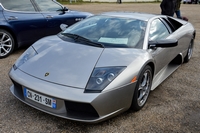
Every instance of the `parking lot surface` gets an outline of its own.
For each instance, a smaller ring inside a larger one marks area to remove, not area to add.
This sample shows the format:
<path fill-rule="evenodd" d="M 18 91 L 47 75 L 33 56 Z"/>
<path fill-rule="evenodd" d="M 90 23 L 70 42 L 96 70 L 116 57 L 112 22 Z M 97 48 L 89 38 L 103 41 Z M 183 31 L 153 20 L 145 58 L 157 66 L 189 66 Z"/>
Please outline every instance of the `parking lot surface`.
<path fill-rule="evenodd" d="M 15 61 L 25 49 L 16 50 L 10 57 L 0 60 L 0 132 L 3 133 L 11 132 L 12 133 L 17 132 L 21 133 L 24 132 L 33 133 L 31 132 L 40 133 L 38 132 L 45 133 L 47 132 L 58 133 L 99 133 L 103 132 L 108 133 L 117 133 L 143 132 L 141 133 L 150 132 L 155 132 L 159 133 L 164 132 L 174 132 L 178 133 L 191 132 L 193 133 L 200 132 L 200 63 L 200 17 L 199 13 L 200 5 L 190 4 L 181 4 L 181 10 L 182 16 L 186 16 L 195 28 L 197 33 L 195 43 L 193 56 L 189 63 L 181 65 L 177 71 L 175 72 L 152 92 L 151 92 L 147 103 L 143 109 L 137 112 L 134 112 L 130 110 L 106 121 L 96 124 L 89 124 L 72 121 L 60 118 L 44 113 L 26 105 L 18 100 L 10 93 L 9 89 L 12 84 L 9 78 L 8 73 Z M 149 13 L 160 14 L 160 10 L 159 3 L 124 3 L 120 4 L 114 3 L 89 3 L 87 4 L 73 4 L 65 5 L 69 8 L 74 10 L 87 11 L 96 14 L 108 11 L 124 11 L 145 12 Z"/>

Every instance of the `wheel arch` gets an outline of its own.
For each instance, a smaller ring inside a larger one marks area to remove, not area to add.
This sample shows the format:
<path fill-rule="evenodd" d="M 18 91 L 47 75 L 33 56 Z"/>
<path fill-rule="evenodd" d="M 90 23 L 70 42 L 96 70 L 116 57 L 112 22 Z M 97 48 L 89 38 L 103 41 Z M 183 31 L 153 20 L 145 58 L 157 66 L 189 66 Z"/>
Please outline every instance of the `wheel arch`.
<path fill-rule="evenodd" d="M 155 68 L 155 64 L 152 62 L 148 62 L 145 66 L 149 65 L 151 67 L 152 71 L 152 79 L 154 76 Z"/>
<path fill-rule="evenodd" d="M 18 46 L 18 41 L 16 36 L 15 35 L 14 31 L 10 28 L 6 26 L 0 26 L 0 29 L 5 30 L 11 34 L 14 39 L 15 47 L 16 49 Z"/>

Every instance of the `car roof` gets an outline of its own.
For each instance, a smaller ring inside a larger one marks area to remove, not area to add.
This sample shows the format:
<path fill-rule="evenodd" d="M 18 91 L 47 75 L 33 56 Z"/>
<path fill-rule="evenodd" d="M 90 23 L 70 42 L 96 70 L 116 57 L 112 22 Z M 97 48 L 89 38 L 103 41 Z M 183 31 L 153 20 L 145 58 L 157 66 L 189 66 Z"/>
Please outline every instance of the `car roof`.
<path fill-rule="evenodd" d="M 157 16 L 159 15 L 153 14 L 144 13 L 136 12 L 106 12 L 101 14 L 102 15 L 112 16 L 119 17 L 123 17 L 137 19 L 145 21 L 147 21 L 152 18 Z"/>

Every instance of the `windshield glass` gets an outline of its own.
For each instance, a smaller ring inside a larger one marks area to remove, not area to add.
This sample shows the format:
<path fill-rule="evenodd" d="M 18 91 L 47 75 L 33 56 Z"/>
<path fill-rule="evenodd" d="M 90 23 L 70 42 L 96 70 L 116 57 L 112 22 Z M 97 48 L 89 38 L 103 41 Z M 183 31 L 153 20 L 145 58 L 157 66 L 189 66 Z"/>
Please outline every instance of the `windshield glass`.
<path fill-rule="evenodd" d="M 85 38 L 93 42 L 100 43 L 105 47 L 116 47 L 137 48 L 142 48 L 144 38 L 144 34 L 146 25 L 146 22 L 141 20 L 133 19 L 129 18 L 115 17 L 99 15 L 100 16 L 93 16 L 84 20 L 80 21 L 80 22 L 73 25 L 66 29 L 62 34 L 68 33 L 73 34 L 84 37 Z"/>

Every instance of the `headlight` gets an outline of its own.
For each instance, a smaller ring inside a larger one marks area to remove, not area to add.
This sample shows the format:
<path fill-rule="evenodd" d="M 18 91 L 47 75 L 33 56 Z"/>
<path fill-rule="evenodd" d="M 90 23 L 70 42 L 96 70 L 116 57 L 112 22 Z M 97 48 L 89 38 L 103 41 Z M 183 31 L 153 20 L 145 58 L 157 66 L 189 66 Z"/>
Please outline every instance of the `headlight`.
<path fill-rule="evenodd" d="M 31 58 L 37 54 L 37 53 L 33 47 L 31 45 L 17 60 L 14 65 L 13 68 L 16 69 L 26 62 Z"/>
<path fill-rule="evenodd" d="M 123 71 L 125 67 L 107 67 L 105 68 L 95 68 L 92 74 L 86 87 L 85 92 L 100 92 L 108 85 Z"/>

